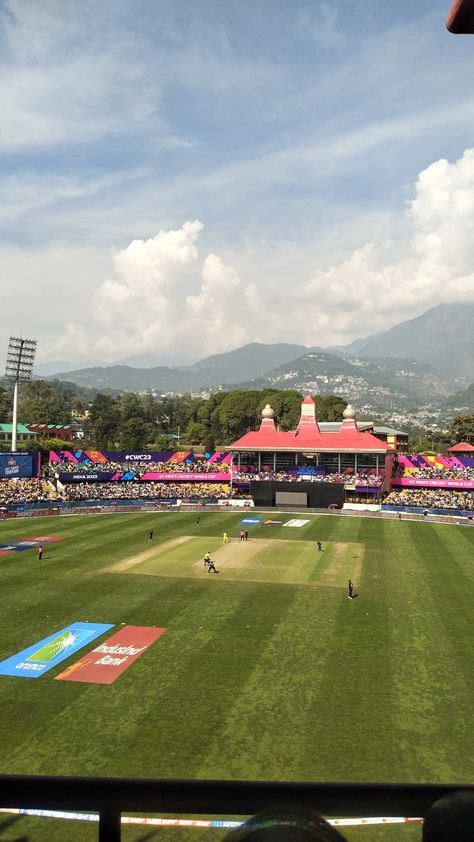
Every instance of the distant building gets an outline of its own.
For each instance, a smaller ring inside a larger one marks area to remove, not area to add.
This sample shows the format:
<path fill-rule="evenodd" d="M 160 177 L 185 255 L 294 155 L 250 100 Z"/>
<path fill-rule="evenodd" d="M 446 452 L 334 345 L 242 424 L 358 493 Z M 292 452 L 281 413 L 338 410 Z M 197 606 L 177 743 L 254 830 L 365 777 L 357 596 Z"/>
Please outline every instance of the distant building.
<path fill-rule="evenodd" d="M 458 457 L 461 456 L 474 457 L 474 446 L 466 442 L 461 442 L 448 449 L 448 453 L 450 453 Z"/>
<path fill-rule="evenodd" d="M 399 452 L 404 452 L 408 451 L 408 433 L 386 426 L 380 426 L 376 425 L 371 421 L 356 421 L 357 429 L 361 432 L 371 432 L 375 437 L 389 445 L 391 449 L 395 449 Z M 341 426 L 342 422 L 319 422 L 319 427 L 322 432 L 338 432 Z"/>
<path fill-rule="evenodd" d="M 29 429 L 28 426 L 19 423 L 17 426 L 17 441 L 38 441 L 38 433 Z M 4 423 L 0 423 L 0 443 L 6 443 L 11 444 L 12 442 L 13 424 Z"/>
<path fill-rule="evenodd" d="M 36 434 L 40 440 L 57 439 L 67 442 L 71 442 L 74 438 L 74 429 L 72 425 L 42 424 L 29 424 L 28 429 Z"/>

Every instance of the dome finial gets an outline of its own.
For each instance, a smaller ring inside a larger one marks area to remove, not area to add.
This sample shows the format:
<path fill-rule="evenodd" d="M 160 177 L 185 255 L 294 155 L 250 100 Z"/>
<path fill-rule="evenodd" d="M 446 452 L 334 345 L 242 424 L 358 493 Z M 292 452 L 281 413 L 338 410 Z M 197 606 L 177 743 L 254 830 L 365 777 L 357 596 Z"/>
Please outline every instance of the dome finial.
<path fill-rule="evenodd" d="M 344 420 L 355 420 L 356 416 L 356 413 L 354 407 L 350 404 L 348 404 L 346 408 L 343 412 L 343 416 Z"/>
<path fill-rule="evenodd" d="M 273 419 L 274 417 L 274 411 L 271 406 L 267 403 L 261 413 L 262 420 L 263 419 Z"/>

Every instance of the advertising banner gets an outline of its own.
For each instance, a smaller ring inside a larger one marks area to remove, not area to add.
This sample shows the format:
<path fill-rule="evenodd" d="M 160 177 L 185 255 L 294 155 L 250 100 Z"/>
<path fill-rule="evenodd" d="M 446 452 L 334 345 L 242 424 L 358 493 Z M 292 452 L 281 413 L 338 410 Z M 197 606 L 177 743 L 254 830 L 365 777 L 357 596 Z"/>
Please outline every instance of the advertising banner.
<path fill-rule="evenodd" d="M 130 471 L 124 472 L 120 471 L 115 473 L 98 471 L 88 472 L 59 472 L 59 482 L 66 483 L 89 482 L 133 481 L 146 482 L 144 481 L 175 482 L 179 481 L 186 482 L 200 481 L 203 482 L 230 482 L 230 474 L 226 473 L 212 472 L 147 472 L 141 473 Z"/>
<path fill-rule="evenodd" d="M 186 482 L 191 481 L 214 482 L 230 482 L 231 477 L 229 473 L 212 472 L 147 472 L 141 475 L 141 481 L 182 481 Z"/>
<path fill-rule="evenodd" d="M 14 540 L 7 544 L 0 544 L 0 556 L 10 555 L 14 552 L 28 550 L 37 548 L 42 545 L 63 540 L 63 538 L 58 536 L 34 536 L 32 537 L 28 537 L 21 539 Z"/>
<path fill-rule="evenodd" d="M 392 478 L 392 485 L 396 487 L 434 488 L 450 488 L 471 490 L 474 489 L 474 480 L 422 478 L 405 477 L 403 478 Z"/>
<path fill-rule="evenodd" d="M 0 453 L 0 479 L 24 478 L 33 476 L 33 458 L 31 454 L 17 453 Z"/>
<path fill-rule="evenodd" d="M 152 451 L 146 452 L 140 451 L 128 452 L 124 451 L 74 450 L 64 450 L 56 451 L 50 450 L 49 455 L 49 462 L 53 464 L 67 463 L 72 464 L 90 464 L 92 469 L 111 462 L 116 463 L 162 463 L 179 464 L 186 463 L 191 464 L 198 460 L 204 460 L 208 463 L 223 464 L 229 464 L 230 469 L 231 455 L 223 451 L 215 451 L 203 453 L 199 453 L 192 451 Z"/>
<path fill-rule="evenodd" d="M 291 474 L 304 475 L 311 475 L 326 476 L 326 470 L 324 467 L 312 466 L 308 466 L 289 467 L 287 472 Z"/>
<path fill-rule="evenodd" d="M 309 523 L 309 520 L 305 519 L 292 519 L 283 524 L 284 527 L 299 528 L 300 528 Z"/>
<path fill-rule="evenodd" d="M 77 450 L 73 452 L 67 450 L 62 451 L 49 451 L 49 463 L 58 463 L 65 462 L 73 464 L 82 463 L 91 463 L 91 465 L 100 465 L 101 463 L 114 462 L 119 463 L 131 461 L 132 462 L 167 462 L 173 455 L 173 451 L 146 452 L 100 451 L 89 451 Z"/>
<path fill-rule="evenodd" d="M 230 499 L 219 499 L 217 502 L 219 506 L 224 507 L 243 508 L 248 509 L 254 507 L 254 503 L 252 499 L 235 498 Z"/>
<path fill-rule="evenodd" d="M 59 481 L 64 484 L 65 483 L 90 482 L 110 482 L 115 474 L 108 472 L 83 472 L 73 473 L 63 472 L 59 474 Z"/>
<path fill-rule="evenodd" d="M 30 678 L 37 678 L 51 669 L 111 628 L 114 624 L 79 622 L 70 625 L 0 663 L 0 674 Z"/>
<path fill-rule="evenodd" d="M 64 671 L 54 678 L 58 680 L 73 681 L 100 684 L 111 684 L 156 640 L 166 632 L 166 628 L 131 626 L 124 627 Z"/>

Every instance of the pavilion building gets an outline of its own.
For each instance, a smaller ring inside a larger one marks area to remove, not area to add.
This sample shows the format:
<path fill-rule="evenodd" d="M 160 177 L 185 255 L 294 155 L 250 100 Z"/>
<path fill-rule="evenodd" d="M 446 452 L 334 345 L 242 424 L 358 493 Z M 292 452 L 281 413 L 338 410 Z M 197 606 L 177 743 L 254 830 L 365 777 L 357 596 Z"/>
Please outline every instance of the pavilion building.
<path fill-rule="evenodd" d="M 309 394 L 302 402 L 300 419 L 296 430 L 292 432 L 280 431 L 275 424 L 273 410 L 268 403 L 262 411 L 262 420 L 259 430 L 249 432 L 228 446 L 237 470 L 253 467 L 258 470 L 292 471 L 322 474 L 368 471 L 375 474 L 385 469 L 386 455 L 394 452 L 393 446 L 379 439 L 372 433 L 358 429 L 354 408 L 350 405 L 344 410 L 342 422 L 337 431 L 327 432 L 321 429 L 316 418 L 315 402 Z"/>

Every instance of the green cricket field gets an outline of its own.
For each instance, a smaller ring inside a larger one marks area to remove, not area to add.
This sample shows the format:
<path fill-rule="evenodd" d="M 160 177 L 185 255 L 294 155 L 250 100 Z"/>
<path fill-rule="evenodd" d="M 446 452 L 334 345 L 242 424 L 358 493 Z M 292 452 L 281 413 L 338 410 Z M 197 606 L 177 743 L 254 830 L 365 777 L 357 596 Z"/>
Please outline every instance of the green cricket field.
<path fill-rule="evenodd" d="M 2 726 L 0 774 L 24 774 L 308 781 L 474 783 L 473 656 L 474 526 L 331 515 L 232 512 L 196 514 L 173 512 L 55 517 L 0 521 L 0 545 L 36 536 L 63 539 L 44 543 L 41 561 L 35 549 L 0 553 L 0 662 L 77 622 L 108 623 L 112 628 L 38 678 L 0 675 Z M 125 625 L 167 628 L 111 685 L 54 679 Z M 97 825 L 0 814 L 0 840 L 96 840 Z M 412 842 L 422 837 L 419 825 L 349 828 L 342 831 L 350 842 Z M 222 831 L 124 827 L 123 840 L 167 839 L 212 842 L 223 837 Z M 202 559 L 208 551 L 219 573 L 209 572 Z M 347 580 L 354 581 L 354 599 L 348 599 Z M 248 528 L 248 541 L 238 541 L 242 528 Z M 240 524 L 246 516 L 258 519 L 258 523 Z M 285 525 L 291 520 L 305 521 L 298 526 Z"/>

